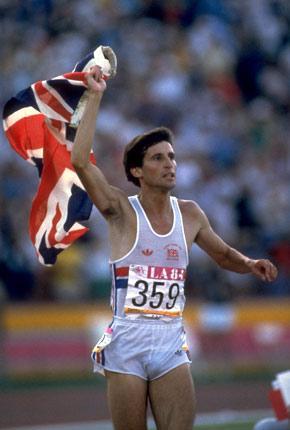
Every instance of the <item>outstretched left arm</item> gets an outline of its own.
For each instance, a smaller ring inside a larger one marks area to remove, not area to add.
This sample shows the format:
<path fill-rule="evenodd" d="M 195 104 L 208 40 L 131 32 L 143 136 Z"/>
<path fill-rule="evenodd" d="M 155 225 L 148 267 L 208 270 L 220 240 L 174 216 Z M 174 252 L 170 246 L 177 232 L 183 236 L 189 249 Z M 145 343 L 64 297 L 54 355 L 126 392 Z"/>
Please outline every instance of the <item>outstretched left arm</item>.
<path fill-rule="evenodd" d="M 253 274 L 262 280 L 270 282 L 276 279 L 278 272 L 276 266 L 267 259 L 252 259 L 242 254 L 242 253 L 226 244 L 213 230 L 205 214 L 200 210 L 199 218 L 201 223 L 201 227 L 196 237 L 196 243 L 221 267 L 225 269 L 239 273 L 251 273 Z"/>

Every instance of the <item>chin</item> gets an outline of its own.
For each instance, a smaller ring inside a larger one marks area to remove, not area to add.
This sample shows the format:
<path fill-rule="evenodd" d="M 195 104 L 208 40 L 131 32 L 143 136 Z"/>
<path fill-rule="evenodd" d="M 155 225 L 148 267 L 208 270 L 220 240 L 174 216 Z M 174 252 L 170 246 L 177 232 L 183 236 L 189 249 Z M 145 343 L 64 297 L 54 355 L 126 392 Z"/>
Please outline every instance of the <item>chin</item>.
<path fill-rule="evenodd" d="M 161 188 L 165 191 L 170 191 L 174 189 L 176 185 L 175 181 L 174 183 L 163 185 L 165 186 L 161 186 Z"/>

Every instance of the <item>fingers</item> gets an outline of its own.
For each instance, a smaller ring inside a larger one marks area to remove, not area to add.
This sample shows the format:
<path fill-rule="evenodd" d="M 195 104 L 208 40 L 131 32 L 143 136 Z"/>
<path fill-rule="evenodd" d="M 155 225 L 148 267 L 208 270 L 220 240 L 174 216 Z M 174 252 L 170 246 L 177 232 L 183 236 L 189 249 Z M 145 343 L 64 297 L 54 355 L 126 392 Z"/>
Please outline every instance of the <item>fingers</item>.
<path fill-rule="evenodd" d="M 100 66 L 96 65 L 94 66 L 92 66 L 87 74 L 88 78 L 91 77 L 95 80 L 98 81 L 102 78 L 102 71 Z"/>
<path fill-rule="evenodd" d="M 267 280 L 271 281 L 275 280 L 277 278 L 278 272 L 277 268 L 270 262 L 269 263 L 269 279 Z"/>
<path fill-rule="evenodd" d="M 271 282 L 275 280 L 278 274 L 277 268 L 268 260 L 258 260 L 253 268 L 253 272 L 264 281 L 266 281 Z"/>
<path fill-rule="evenodd" d="M 270 261 L 266 260 L 265 263 L 265 275 L 266 281 L 270 282 L 276 279 L 277 275 L 277 270 L 276 268 Z"/>
<path fill-rule="evenodd" d="M 88 88 L 93 90 L 97 92 L 103 92 L 106 88 L 106 84 L 103 78 L 101 68 L 98 66 L 94 66 L 90 68 L 89 72 L 86 73 L 86 79 Z"/>

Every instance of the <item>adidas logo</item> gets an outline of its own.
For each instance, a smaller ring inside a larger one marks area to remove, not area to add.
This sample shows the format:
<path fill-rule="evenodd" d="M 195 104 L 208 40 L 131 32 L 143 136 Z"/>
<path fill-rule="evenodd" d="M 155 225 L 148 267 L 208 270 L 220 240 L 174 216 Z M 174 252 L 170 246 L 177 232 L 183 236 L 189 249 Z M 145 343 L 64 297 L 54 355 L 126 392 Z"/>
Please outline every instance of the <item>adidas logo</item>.
<path fill-rule="evenodd" d="M 142 249 L 142 254 L 146 256 L 151 256 L 153 254 L 153 250 L 149 249 L 144 249 L 143 251 Z"/>

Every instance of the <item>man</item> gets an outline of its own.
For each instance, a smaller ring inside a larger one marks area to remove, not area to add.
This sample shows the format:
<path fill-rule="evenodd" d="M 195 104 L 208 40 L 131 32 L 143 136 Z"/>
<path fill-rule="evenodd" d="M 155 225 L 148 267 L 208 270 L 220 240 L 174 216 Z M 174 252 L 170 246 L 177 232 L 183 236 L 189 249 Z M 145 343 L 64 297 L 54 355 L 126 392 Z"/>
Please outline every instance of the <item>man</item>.
<path fill-rule="evenodd" d="M 158 430 L 192 430 L 195 412 L 195 397 L 182 321 L 182 313 L 185 301 L 183 288 L 188 260 L 188 251 L 194 242 L 204 250 L 222 268 L 241 273 L 252 273 L 264 281 L 273 281 L 277 275 L 277 270 L 270 261 L 250 259 L 229 246 L 213 231 L 205 214 L 194 201 L 178 200 L 170 195 L 176 180 L 176 164 L 171 132 L 162 126 L 136 138 L 125 148 L 124 162 L 127 178 L 140 187 L 139 196 L 128 197 L 124 192 L 110 185 L 99 168 L 90 163 L 89 156 L 93 142 L 97 114 L 106 85 L 99 68 L 95 67 L 87 74 L 88 100 L 74 143 L 71 159 L 76 171 L 93 202 L 108 223 L 113 281 L 112 294 L 113 322 L 95 349 L 96 370 L 103 370 L 107 379 L 109 403 L 115 430 L 145 430 L 147 403 L 149 399 Z"/>

